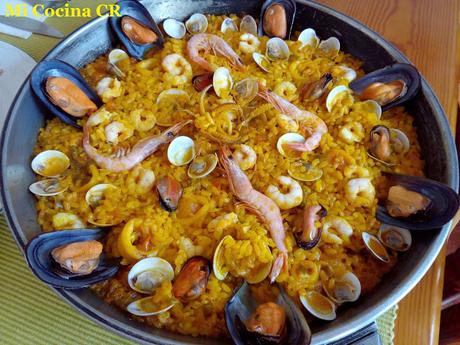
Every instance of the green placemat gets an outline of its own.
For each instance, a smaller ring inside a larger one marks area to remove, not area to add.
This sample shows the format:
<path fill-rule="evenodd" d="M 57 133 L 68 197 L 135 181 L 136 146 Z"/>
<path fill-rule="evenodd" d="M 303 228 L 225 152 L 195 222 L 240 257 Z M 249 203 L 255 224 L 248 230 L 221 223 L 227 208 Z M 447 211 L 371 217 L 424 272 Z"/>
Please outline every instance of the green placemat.
<path fill-rule="evenodd" d="M 0 299 L 2 305 L 0 309 L 0 345 L 71 345 L 83 344 L 87 345 L 106 344 L 134 344 L 134 343 L 104 329 L 84 317 L 70 307 L 54 294 L 47 286 L 36 279 L 29 270 L 9 231 L 4 218 L 0 215 L 0 262 L 2 267 L 0 271 Z M 25 40 L 0 34 L 0 40 L 7 42 L 23 50 L 36 60 L 40 60 L 49 50 L 59 43 L 58 39 L 33 34 L 29 39 Z M 376 321 L 384 345 L 393 344 L 394 332 L 394 323 L 397 311 L 396 305 Z M 60 30 L 65 34 L 69 34 L 88 20 L 87 18 L 48 18 L 46 23 Z M 93 11 L 101 3 L 113 3 L 115 0 L 72 0 L 71 5 L 75 7 L 90 7 Z"/>

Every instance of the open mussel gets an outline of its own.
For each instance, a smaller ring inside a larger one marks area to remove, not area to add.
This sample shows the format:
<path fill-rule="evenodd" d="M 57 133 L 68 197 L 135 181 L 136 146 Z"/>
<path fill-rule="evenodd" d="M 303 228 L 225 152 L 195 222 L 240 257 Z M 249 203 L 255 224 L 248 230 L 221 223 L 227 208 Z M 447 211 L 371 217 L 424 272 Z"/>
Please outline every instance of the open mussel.
<path fill-rule="evenodd" d="M 168 175 L 160 179 L 157 184 L 156 188 L 159 196 L 160 204 L 166 211 L 171 212 L 175 211 L 177 209 L 180 198 L 182 197 L 183 189 L 180 183 L 174 178 Z"/>
<path fill-rule="evenodd" d="M 228 330 L 232 338 L 233 342 L 237 345 L 282 344 L 297 345 L 306 345 L 310 344 L 311 338 L 311 332 L 307 323 L 301 311 L 287 295 L 279 285 L 280 293 L 275 301 L 259 304 L 251 293 L 249 284 L 245 282 L 236 292 L 226 305 L 225 310 L 225 318 Z"/>
<path fill-rule="evenodd" d="M 289 39 L 292 31 L 296 10 L 296 3 L 292 0 L 266 0 L 262 6 L 260 17 L 261 24 L 259 26 L 259 35 L 266 35 L 270 37 L 278 37 L 282 39 Z"/>
<path fill-rule="evenodd" d="M 409 100 L 417 94 L 421 84 L 420 75 L 416 68 L 409 64 L 402 63 L 398 63 L 366 74 L 365 76 L 350 83 L 349 86 L 362 100 L 375 100 L 382 106 L 382 110 L 385 111 L 393 107 Z"/>
<path fill-rule="evenodd" d="M 140 2 L 133 0 L 122 0 L 117 3 L 120 7 L 119 13 L 121 17 L 113 16 L 109 18 L 110 25 L 118 38 L 128 51 L 129 55 L 139 60 L 143 59 L 146 52 L 155 47 L 162 47 L 164 42 L 163 36 L 156 23 L 146 8 Z"/>
<path fill-rule="evenodd" d="M 377 219 L 383 223 L 413 230 L 425 230 L 438 228 L 449 222 L 455 215 L 459 207 L 459 198 L 456 192 L 445 184 L 425 178 L 388 173 L 384 173 L 388 180 L 390 187 L 386 196 L 382 203 L 378 208 L 376 215 Z"/>
<path fill-rule="evenodd" d="M 75 127 L 80 128 L 77 122 L 77 118 L 90 114 L 98 109 L 103 104 L 99 98 L 76 69 L 70 65 L 62 61 L 56 60 L 44 60 L 38 64 L 31 74 L 30 84 L 34 93 L 51 113 L 58 117 L 64 122 Z"/>
<path fill-rule="evenodd" d="M 102 252 L 102 244 L 99 242 L 106 236 L 106 231 L 99 229 L 80 229 L 76 230 L 67 230 L 43 233 L 33 238 L 26 246 L 26 256 L 29 267 L 38 278 L 44 282 L 54 287 L 68 289 L 78 289 L 86 287 L 109 278 L 118 272 L 119 266 L 117 260 L 108 260 Z"/>
<path fill-rule="evenodd" d="M 211 271 L 211 262 L 204 257 L 196 256 L 189 259 L 183 266 L 179 275 L 175 278 L 173 286 L 173 293 L 175 297 L 183 303 L 186 303 L 199 297 L 206 289 Z"/>

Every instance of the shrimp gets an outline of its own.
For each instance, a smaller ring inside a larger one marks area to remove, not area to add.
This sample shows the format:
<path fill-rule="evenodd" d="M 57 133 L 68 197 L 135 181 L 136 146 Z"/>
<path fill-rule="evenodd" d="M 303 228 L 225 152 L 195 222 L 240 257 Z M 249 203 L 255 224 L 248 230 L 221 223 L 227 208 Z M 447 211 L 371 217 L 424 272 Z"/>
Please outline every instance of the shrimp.
<path fill-rule="evenodd" d="M 216 55 L 222 56 L 228 59 L 231 64 L 239 68 L 243 68 L 244 64 L 240 58 L 232 48 L 221 38 L 215 35 L 203 33 L 194 35 L 187 43 L 187 51 L 190 59 L 199 66 L 208 71 L 214 71 L 217 67 L 212 65 L 204 58 L 200 56 L 200 52 L 203 51 L 207 53 L 211 52 Z"/>
<path fill-rule="evenodd" d="M 98 94 L 102 99 L 104 103 L 106 103 L 122 95 L 123 93 L 123 88 L 120 81 L 116 78 L 106 77 L 99 81 L 97 85 L 96 90 Z"/>
<path fill-rule="evenodd" d="M 236 150 L 233 152 L 233 156 L 235 160 L 238 164 L 242 170 L 247 170 L 252 168 L 256 165 L 257 155 L 253 148 L 248 145 L 241 144 L 239 145 L 238 145 Z"/>
<path fill-rule="evenodd" d="M 104 128 L 104 131 L 106 139 L 109 143 L 116 144 L 120 141 L 123 141 L 129 138 L 133 135 L 133 129 L 129 126 L 117 121 L 113 121 Z"/>
<path fill-rule="evenodd" d="M 249 33 L 245 33 L 240 36 L 240 40 L 239 47 L 242 52 L 250 54 L 254 53 L 259 47 L 260 43 L 259 39 L 255 36 Z"/>
<path fill-rule="evenodd" d="M 277 94 L 266 89 L 263 85 L 259 83 L 259 90 L 258 95 L 274 106 L 280 112 L 290 117 L 294 120 L 300 123 L 302 128 L 310 135 L 304 143 L 293 143 L 287 144 L 291 149 L 299 151 L 312 151 L 319 146 L 322 136 L 328 132 L 328 128 L 324 121 L 315 114 L 298 108 L 296 106 Z"/>
<path fill-rule="evenodd" d="M 301 185 L 296 181 L 290 177 L 286 176 L 279 176 L 277 180 L 284 187 L 289 191 L 284 195 L 275 185 L 269 185 L 265 194 L 270 198 L 283 210 L 290 209 L 297 206 L 301 204 L 303 200 L 303 191 Z"/>
<path fill-rule="evenodd" d="M 84 150 L 89 157 L 94 160 L 99 167 L 116 172 L 126 171 L 131 169 L 156 151 L 160 145 L 168 143 L 173 139 L 184 126 L 185 126 L 192 122 L 189 120 L 180 122 L 166 130 L 161 135 L 149 136 L 142 139 L 135 144 L 130 152 L 126 153 L 119 157 L 115 157 L 105 156 L 97 152 L 97 151 L 90 143 L 90 136 L 89 129 L 86 124 L 83 127 L 83 146 Z"/>
<path fill-rule="evenodd" d="M 281 215 L 279 208 L 273 200 L 253 188 L 249 179 L 231 156 L 230 158 L 228 148 L 224 147 L 219 150 L 219 160 L 227 175 L 232 193 L 249 209 L 256 213 L 263 221 L 267 226 L 271 236 L 280 252 L 275 260 L 270 275 L 272 284 L 280 273 L 282 269 L 287 266 L 287 248 L 285 242 L 285 232 Z"/>
<path fill-rule="evenodd" d="M 163 59 L 162 64 L 163 69 L 168 73 L 167 79 L 171 81 L 172 84 L 176 86 L 187 83 L 187 82 L 191 81 L 192 77 L 192 68 L 190 64 L 184 57 L 179 54 L 169 54 Z"/>
<path fill-rule="evenodd" d="M 326 218 L 325 222 L 323 224 L 323 229 L 321 238 L 322 238 L 324 242 L 328 243 L 337 244 L 341 244 L 345 242 L 348 242 L 350 238 L 353 233 L 353 229 L 349 223 L 343 218 L 336 216 L 331 216 Z"/>
<path fill-rule="evenodd" d="M 275 86 L 273 92 L 289 101 L 290 102 L 294 101 L 297 97 L 297 89 L 295 85 L 291 82 L 287 81 L 283 81 Z"/>
<path fill-rule="evenodd" d="M 357 178 L 349 180 L 346 186 L 346 198 L 350 201 L 359 206 L 363 206 L 370 207 L 374 201 L 375 195 L 375 189 L 371 182 L 369 178 L 361 177 L 363 178 Z"/>

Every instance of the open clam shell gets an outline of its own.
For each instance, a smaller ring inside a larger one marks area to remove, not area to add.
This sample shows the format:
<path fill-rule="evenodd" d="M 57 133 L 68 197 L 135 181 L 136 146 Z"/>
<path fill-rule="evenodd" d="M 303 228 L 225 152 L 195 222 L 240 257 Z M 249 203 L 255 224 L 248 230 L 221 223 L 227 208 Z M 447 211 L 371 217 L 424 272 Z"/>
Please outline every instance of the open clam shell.
<path fill-rule="evenodd" d="M 274 38 L 269 39 L 266 45 L 266 55 L 268 59 L 273 61 L 283 59 L 288 59 L 290 55 L 290 51 L 288 46 L 285 41 L 277 37 L 272 37 Z"/>
<path fill-rule="evenodd" d="M 448 186 L 442 183 L 429 179 L 421 177 L 393 174 L 391 173 L 384 173 L 392 186 L 398 185 L 422 195 L 431 201 L 431 205 L 424 212 L 406 218 L 392 217 L 388 212 L 386 208 L 383 204 L 378 207 L 376 214 L 376 218 L 383 223 L 400 227 L 412 230 L 426 230 L 439 228 L 450 221 L 455 215 L 459 207 L 459 198 L 456 192 Z"/>
<path fill-rule="evenodd" d="M 313 290 L 308 292 L 305 294 L 300 296 L 300 300 L 303 306 L 314 316 L 320 319 L 328 321 L 334 320 L 336 317 L 336 306 L 330 299 L 318 292 Z"/>
<path fill-rule="evenodd" d="M 217 154 L 213 153 L 214 154 L 209 154 L 202 156 L 197 156 L 190 164 L 187 173 L 189 177 L 194 179 L 198 178 L 202 178 L 208 175 L 216 168 L 218 161 Z"/>
<path fill-rule="evenodd" d="M 403 252 L 409 250 L 411 246 L 412 242 L 412 238 L 411 234 L 409 230 L 391 225 L 385 224 L 381 224 L 378 234 L 378 239 L 387 247 L 391 249 L 396 251 Z"/>
<path fill-rule="evenodd" d="M 291 35 L 293 27 L 296 11 L 296 2 L 292 0 L 266 0 L 262 6 L 260 16 L 259 35 L 261 36 L 266 35 L 270 37 L 279 37 L 283 39 L 289 39 Z"/>
<path fill-rule="evenodd" d="M 311 28 L 307 28 L 302 31 L 299 35 L 298 40 L 302 43 L 302 47 L 306 46 L 310 46 L 314 48 L 316 48 L 321 40 L 317 37 L 315 30 Z"/>
<path fill-rule="evenodd" d="M 78 289 L 87 287 L 96 283 L 107 279 L 116 274 L 119 268 L 117 260 L 110 260 L 102 256 L 96 269 L 91 273 L 87 275 L 73 275 L 66 272 L 53 260 L 50 253 L 55 248 L 72 243 L 93 240 L 102 240 L 105 236 L 107 231 L 100 229 L 79 229 L 77 230 L 67 230 L 44 233 L 40 234 L 29 241 L 25 249 L 26 257 L 29 266 L 37 278 L 50 285 L 57 288 L 70 289 Z"/>
<path fill-rule="evenodd" d="M 359 280 L 356 275 L 351 272 L 347 272 L 342 276 L 335 279 L 334 286 L 330 289 L 323 285 L 323 288 L 329 298 L 335 303 L 339 305 L 348 302 L 354 302 L 360 297 L 361 293 L 361 284 Z"/>
<path fill-rule="evenodd" d="M 362 232 L 362 238 L 366 247 L 369 251 L 371 253 L 377 258 L 382 261 L 387 263 L 391 260 L 390 259 L 389 255 L 385 247 L 379 240 L 376 236 L 373 235 L 366 232 Z"/>
<path fill-rule="evenodd" d="M 392 128 L 389 129 L 390 138 L 390 142 L 394 151 L 400 154 L 404 154 L 408 152 L 410 148 L 410 143 L 409 139 L 405 133 L 398 129 Z"/>
<path fill-rule="evenodd" d="M 359 95 L 360 95 L 371 85 L 375 83 L 388 83 L 396 81 L 402 81 L 405 85 L 404 92 L 400 94 L 400 96 L 395 98 L 391 101 L 383 105 L 381 110 L 385 111 L 393 107 L 408 101 L 416 95 L 421 86 L 420 75 L 416 68 L 409 64 L 401 63 L 397 63 L 367 74 L 363 77 L 354 81 L 349 85 L 352 90 Z"/>
<path fill-rule="evenodd" d="M 287 157 L 288 157 L 288 152 L 286 152 L 286 145 L 292 143 L 301 143 L 305 142 L 305 138 L 301 135 L 297 133 L 285 133 L 284 135 L 280 136 L 277 142 L 277 149 L 282 156 Z"/>
<path fill-rule="evenodd" d="M 151 258 L 146 258 L 139 261 L 131 268 L 128 274 L 128 285 L 134 290 L 141 293 L 149 294 L 165 280 L 172 281 L 174 278 L 174 272 L 173 268 L 169 262 L 163 259 L 156 257 L 149 257 Z"/>
<path fill-rule="evenodd" d="M 179 136 L 174 139 L 170 144 L 167 150 L 167 156 L 170 163 L 176 166 L 182 166 L 187 164 L 191 162 L 194 158 L 196 154 L 194 141 L 190 138 L 186 136 Z"/>
<path fill-rule="evenodd" d="M 133 0 L 122 0 L 117 3 L 120 7 L 119 12 L 121 16 L 120 17 L 114 16 L 109 17 L 109 22 L 112 29 L 115 34 L 127 50 L 129 55 L 139 60 L 143 59 L 144 56 L 147 51 L 155 47 L 162 47 L 164 43 L 164 38 L 156 23 L 148 11 L 140 2 Z M 155 37 L 155 40 L 145 44 L 139 43 L 135 43 L 125 32 L 122 27 L 122 21 L 127 19 L 125 18 L 130 18 L 146 29 L 151 31 Z"/>
<path fill-rule="evenodd" d="M 208 26 L 208 22 L 207 18 L 204 14 L 200 13 L 196 13 L 192 15 L 191 15 L 189 19 L 185 22 L 185 24 L 187 31 L 191 34 L 197 34 L 206 32 Z"/>
<path fill-rule="evenodd" d="M 68 186 L 62 185 L 61 180 L 57 178 L 52 178 L 46 179 L 32 183 L 29 187 L 30 192 L 38 196 L 54 196 L 60 194 L 64 192 L 68 189 Z"/>
<path fill-rule="evenodd" d="M 95 185 L 88 190 L 85 196 L 85 200 L 87 204 L 93 207 L 96 207 L 104 197 L 104 193 L 105 193 L 110 190 L 114 190 L 118 188 L 112 184 L 104 183 L 103 184 L 99 184 Z"/>
<path fill-rule="evenodd" d="M 124 50 L 120 49 L 114 49 L 112 50 L 111 50 L 108 56 L 108 64 L 110 69 L 115 73 L 117 77 L 122 78 L 126 75 L 124 73 L 117 65 L 119 62 L 130 58 L 129 57 L 128 55 Z"/>
<path fill-rule="evenodd" d="M 46 90 L 46 83 L 48 79 L 57 77 L 67 79 L 80 89 L 85 94 L 89 100 L 95 104 L 96 108 L 102 107 L 102 102 L 98 96 L 86 82 L 84 79 L 76 69 L 70 65 L 62 61 L 56 60 L 44 60 L 37 64 L 30 77 L 30 84 L 33 92 L 50 112 L 64 122 L 77 128 L 81 128 L 81 126 L 77 124 L 77 118 L 68 113 L 51 101 Z"/>
<path fill-rule="evenodd" d="M 255 51 L 252 55 L 253 59 L 260 68 L 266 72 L 269 72 L 271 63 L 269 59 L 264 55 L 256 52 Z"/>
<path fill-rule="evenodd" d="M 158 305 L 154 303 L 151 297 L 146 297 L 135 301 L 131 303 L 127 306 L 127 311 L 134 315 L 139 316 L 151 316 L 160 314 L 165 312 L 172 308 L 175 304 L 173 300 L 170 301 L 164 305 Z"/>
<path fill-rule="evenodd" d="M 240 31 L 243 33 L 249 33 L 255 36 L 257 36 L 257 24 L 254 18 L 250 15 L 245 15 L 242 19 L 240 23 Z"/>
<path fill-rule="evenodd" d="M 213 272 L 217 279 L 220 280 L 224 280 L 228 274 L 228 271 L 225 269 L 223 261 L 222 253 L 221 253 L 224 243 L 232 239 L 232 235 L 227 235 L 220 241 L 214 253 L 213 260 Z"/>
<path fill-rule="evenodd" d="M 346 94 L 351 94 L 351 90 L 347 87 L 343 85 L 339 85 L 339 86 L 334 87 L 329 93 L 326 99 L 326 107 L 329 112 L 331 112 L 338 99 Z"/>
<path fill-rule="evenodd" d="M 169 18 L 163 21 L 163 28 L 166 34 L 171 37 L 177 39 L 181 39 L 185 36 L 186 32 L 186 28 L 184 24 L 178 20 Z"/>
<path fill-rule="evenodd" d="M 249 284 L 245 282 L 236 292 L 225 306 L 225 318 L 228 330 L 233 341 L 237 345 L 247 345 L 249 340 L 254 338 L 254 333 L 250 334 L 247 330 L 243 322 L 249 319 L 258 306 L 256 299 L 251 294 Z M 288 296 L 285 292 L 279 285 L 280 292 L 275 302 L 284 309 L 286 317 L 285 326 L 282 339 L 277 344 L 302 345 L 306 345 L 310 344 L 311 338 L 311 332 L 302 312 Z M 264 336 L 260 335 L 257 340 L 260 344 L 264 344 Z"/>
<path fill-rule="evenodd" d="M 309 182 L 315 181 L 321 178 L 323 174 L 323 169 L 316 167 L 305 161 L 296 161 L 291 163 L 288 169 L 288 174 L 293 178 L 300 181 Z"/>
<path fill-rule="evenodd" d="M 214 90 L 218 97 L 224 97 L 228 96 L 230 92 L 233 87 L 233 80 L 231 76 L 230 72 L 227 68 L 223 67 L 219 67 L 214 71 L 213 78 L 213 86 Z"/>
<path fill-rule="evenodd" d="M 329 54 L 336 54 L 340 49 L 340 41 L 335 37 L 329 37 L 328 39 L 324 40 L 319 43 L 318 48 Z"/>
<path fill-rule="evenodd" d="M 234 32 L 238 31 L 238 27 L 232 19 L 228 17 L 226 17 L 223 21 L 221 25 L 221 32 L 224 33 L 228 31 L 232 31 Z"/>
<path fill-rule="evenodd" d="M 32 160 L 31 165 L 32 170 L 36 173 L 42 176 L 47 177 L 57 177 L 67 170 L 70 165 L 70 160 L 67 155 L 60 151 L 56 150 L 48 150 L 40 153 Z"/>

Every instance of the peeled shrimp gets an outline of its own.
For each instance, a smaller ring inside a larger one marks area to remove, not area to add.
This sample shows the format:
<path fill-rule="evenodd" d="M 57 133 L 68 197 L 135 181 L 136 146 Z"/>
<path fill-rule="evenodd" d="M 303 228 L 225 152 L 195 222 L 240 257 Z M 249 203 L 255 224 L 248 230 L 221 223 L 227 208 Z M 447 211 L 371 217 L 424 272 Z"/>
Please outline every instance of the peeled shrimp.
<path fill-rule="evenodd" d="M 214 71 L 217 67 L 209 63 L 204 57 L 200 56 L 200 52 L 207 54 L 211 52 L 215 55 L 226 57 L 234 66 L 241 68 L 244 66 L 240 58 L 232 48 L 221 38 L 212 34 L 201 33 L 192 36 L 192 37 L 187 44 L 187 50 L 190 60 L 208 71 Z"/>
<path fill-rule="evenodd" d="M 337 244 L 341 244 L 345 242 L 348 242 L 350 238 L 353 233 L 353 229 L 349 223 L 344 219 L 340 217 L 335 216 L 327 217 L 323 224 L 322 240 L 327 243 Z"/>
<path fill-rule="evenodd" d="M 163 59 L 162 64 L 163 69 L 168 73 L 166 78 L 175 86 L 181 85 L 191 81 L 192 77 L 192 68 L 190 64 L 184 57 L 179 54 L 169 54 Z"/>
<path fill-rule="evenodd" d="M 161 145 L 168 143 L 173 139 L 184 126 L 188 125 L 192 121 L 182 121 L 171 127 L 159 135 L 145 137 L 136 143 L 128 153 L 125 153 L 119 157 L 115 157 L 105 156 L 97 152 L 97 150 L 90 144 L 90 135 L 88 126 L 85 124 L 83 127 L 83 146 L 84 150 L 89 157 L 94 160 L 99 167 L 112 171 L 119 172 L 129 170 L 141 162 L 156 151 Z"/>
<path fill-rule="evenodd" d="M 248 145 L 247 145 L 242 144 L 237 146 L 237 149 L 233 152 L 233 156 L 242 170 L 247 170 L 252 168 L 256 165 L 257 155 L 253 148 Z"/>
<path fill-rule="evenodd" d="M 104 128 L 104 131 L 106 139 L 109 143 L 116 144 L 120 141 L 123 141 L 127 139 L 133 135 L 133 129 L 129 126 L 117 121 L 113 121 Z"/>
<path fill-rule="evenodd" d="M 249 33 L 245 33 L 240 36 L 240 40 L 239 47 L 242 52 L 250 54 L 254 53 L 259 48 L 260 42 L 258 38 L 252 34 Z"/>
<path fill-rule="evenodd" d="M 329 131 L 328 130 L 327 126 L 323 120 L 313 113 L 300 109 L 282 97 L 273 92 L 267 90 L 264 86 L 259 83 L 259 91 L 258 95 L 274 106 L 281 113 L 290 117 L 301 124 L 301 128 L 305 130 L 309 136 L 304 143 L 293 143 L 287 144 L 291 149 L 299 151 L 312 151 L 319 146 L 322 136 Z"/>
<path fill-rule="evenodd" d="M 295 180 L 290 177 L 286 176 L 279 176 L 277 180 L 284 187 L 288 189 L 288 193 L 282 193 L 278 187 L 274 185 L 269 185 L 265 194 L 270 198 L 283 210 L 290 209 L 297 206 L 301 204 L 303 200 L 303 191 L 301 185 Z"/>
<path fill-rule="evenodd" d="M 280 251 L 274 263 L 270 274 L 271 282 L 274 282 L 283 268 L 287 266 L 287 250 L 285 242 L 285 232 L 281 215 L 280 210 L 276 203 L 268 197 L 254 189 L 249 179 L 231 156 L 230 158 L 228 149 L 224 147 L 219 152 L 219 160 L 227 175 L 232 193 L 249 209 L 256 213 L 263 221 L 266 225 L 277 247 Z"/>
<path fill-rule="evenodd" d="M 346 186 L 346 198 L 350 201 L 359 206 L 364 206 L 368 207 L 372 205 L 375 197 L 375 189 L 371 182 L 369 178 L 361 177 L 363 178 L 357 178 L 349 180 Z"/>

